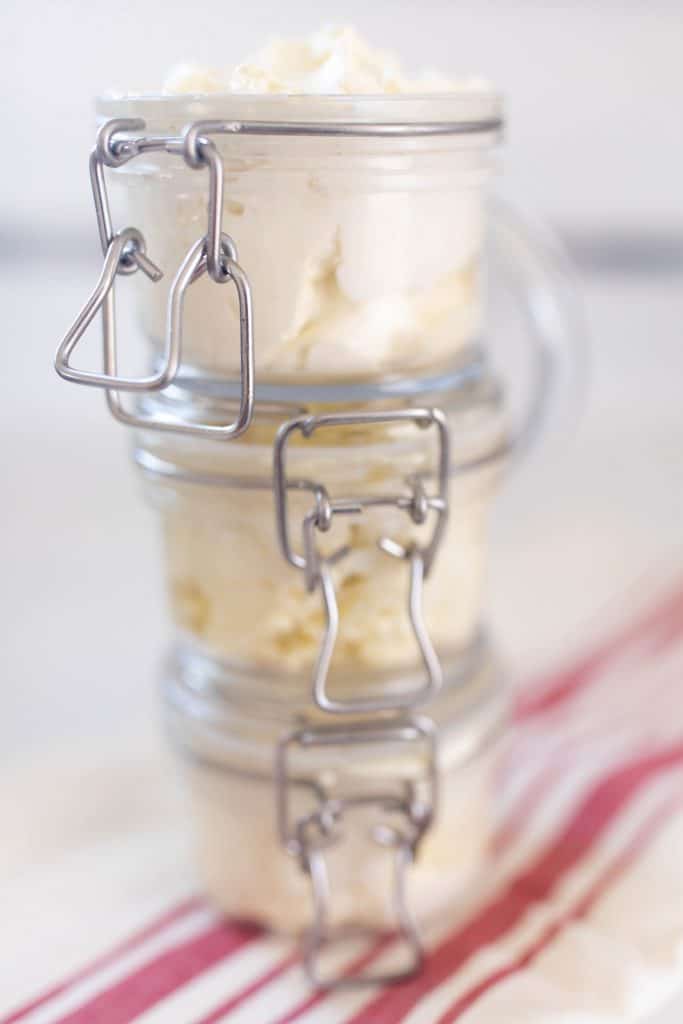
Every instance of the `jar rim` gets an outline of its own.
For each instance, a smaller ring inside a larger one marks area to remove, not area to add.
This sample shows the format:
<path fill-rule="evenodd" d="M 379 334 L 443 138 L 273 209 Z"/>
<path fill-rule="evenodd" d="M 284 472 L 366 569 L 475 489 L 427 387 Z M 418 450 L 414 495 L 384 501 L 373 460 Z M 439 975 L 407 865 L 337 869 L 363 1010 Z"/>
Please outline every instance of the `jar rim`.
<path fill-rule="evenodd" d="M 313 727 L 322 723 L 307 715 L 310 704 L 305 694 L 298 704 L 293 704 L 291 688 L 286 685 L 279 701 L 253 692 L 254 672 L 243 675 L 249 685 L 232 694 L 210 680 L 197 687 L 193 679 L 194 671 L 202 671 L 191 656 L 187 661 L 177 649 L 167 664 L 162 680 L 162 696 L 167 727 L 175 744 L 189 758 L 228 772 L 253 776 L 272 776 L 272 746 L 287 732 L 307 724 Z M 500 736 L 509 715 L 510 694 L 505 674 L 492 652 L 485 634 L 481 632 L 470 645 L 446 665 L 444 687 L 429 710 L 442 741 L 441 754 L 442 767 L 448 770 L 461 766 L 479 754 Z M 238 671 L 233 677 L 237 681 L 242 673 Z M 271 690 L 277 682 L 269 679 Z"/>
<path fill-rule="evenodd" d="M 275 403 L 271 407 L 258 405 L 254 422 L 265 431 L 256 438 L 253 431 L 233 445 L 216 445 L 215 441 L 176 435 L 170 443 L 165 435 L 142 429 L 135 433 L 132 458 L 148 480 L 211 486 L 272 489 L 272 448 L 278 428 L 294 416 L 319 411 L 306 405 L 283 407 Z M 441 408 L 451 423 L 451 477 L 476 476 L 487 468 L 500 470 L 512 452 L 507 417 L 499 381 L 491 374 L 485 374 L 453 389 L 424 395 L 422 405 Z M 360 437 L 350 434 L 342 441 L 337 433 L 330 439 L 323 431 L 314 446 L 294 444 L 289 456 L 293 472 L 308 474 L 312 463 L 353 475 L 358 467 L 372 460 L 402 460 L 427 451 L 422 433 L 400 424 L 386 434 L 370 432 Z M 187 395 L 181 388 L 170 388 L 165 400 L 171 413 L 184 419 L 198 418 L 212 423 L 233 408 L 225 401 L 207 397 L 200 402 L 196 394 Z"/>
<path fill-rule="evenodd" d="M 158 130 L 160 125 L 174 125 L 199 120 L 325 122 L 332 124 L 342 122 L 360 125 L 375 124 L 416 126 L 430 124 L 442 125 L 445 134 L 447 125 L 461 125 L 463 131 L 472 131 L 473 125 L 484 134 L 499 135 L 503 119 L 503 96 L 494 89 L 479 87 L 454 91 L 417 94 L 304 94 L 288 93 L 268 94 L 246 93 L 192 93 L 171 95 L 152 92 L 107 92 L 96 98 L 96 114 L 103 119 L 118 117 L 140 117 Z"/>

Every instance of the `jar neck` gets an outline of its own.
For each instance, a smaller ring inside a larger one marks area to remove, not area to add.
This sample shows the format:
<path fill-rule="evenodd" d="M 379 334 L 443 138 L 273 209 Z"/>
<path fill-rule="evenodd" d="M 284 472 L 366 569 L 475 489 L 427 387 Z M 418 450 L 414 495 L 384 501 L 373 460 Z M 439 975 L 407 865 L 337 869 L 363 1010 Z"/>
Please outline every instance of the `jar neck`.
<path fill-rule="evenodd" d="M 500 380 L 483 364 L 472 361 L 457 366 L 439 378 L 425 378 L 386 384 L 297 385 L 257 386 L 254 420 L 249 432 L 235 444 L 222 446 L 211 443 L 201 445 L 177 435 L 170 439 L 154 431 L 138 431 L 135 436 L 135 456 L 142 469 L 149 470 L 145 453 L 176 463 L 181 473 L 185 454 L 194 466 L 199 449 L 210 451 L 212 468 L 235 467 L 240 461 L 240 454 L 260 446 L 271 447 L 280 426 L 294 417 L 344 411 L 384 412 L 417 406 L 442 409 L 452 426 L 451 449 L 454 467 L 504 447 L 507 430 L 506 408 Z M 171 418 L 186 421 L 219 422 L 234 411 L 238 386 L 235 381 L 189 375 L 159 394 L 142 398 L 138 406 L 142 413 L 160 412 Z M 386 453 L 381 446 L 423 447 L 422 440 L 411 429 L 393 428 L 389 431 L 370 430 L 363 434 L 346 435 L 341 442 L 348 458 L 350 451 L 360 448 L 364 461 Z M 329 449 L 335 454 L 338 440 L 327 437 L 308 444 L 306 451 Z"/>
<path fill-rule="evenodd" d="M 173 738 L 188 755 L 219 767 L 270 775 L 274 748 L 282 737 L 293 729 L 330 723 L 330 717 L 313 709 L 306 678 L 217 664 L 215 660 L 198 657 L 195 647 L 191 653 L 178 646 L 165 666 L 163 689 L 167 720 Z M 429 703 L 429 716 L 439 731 L 442 760 L 446 769 L 466 761 L 498 736 L 508 713 L 508 697 L 502 674 L 482 633 L 469 646 L 444 664 L 444 684 L 438 696 Z M 369 674 L 363 693 L 398 687 L 415 688 L 416 674 Z M 345 716 L 340 724 L 353 725 L 353 716 Z M 340 678 L 334 682 L 343 693 L 344 683 Z M 354 686 L 358 686 L 358 674 L 354 676 Z"/>
<path fill-rule="evenodd" d="M 239 122 L 274 123 L 284 126 L 293 123 L 329 126 L 343 124 L 360 126 L 379 125 L 390 130 L 376 140 L 387 145 L 410 141 L 433 145 L 444 138 L 458 141 L 461 145 L 492 146 L 499 140 L 503 125 L 503 97 L 492 89 L 482 88 L 427 94 L 406 93 L 366 95 L 347 95 L 224 93 L 184 95 L 134 94 L 101 96 L 96 102 L 96 115 L 101 122 L 114 118 L 133 118 L 145 120 L 147 132 L 155 134 L 179 134 L 187 124 L 198 121 L 229 122 L 232 129 L 224 138 L 232 145 L 241 136 L 235 125 Z M 280 128 L 276 134 L 284 142 L 304 141 L 324 132 L 303 136 L 292 135 Z M 417 131 L 391 134 L 391 126 L 414 127 Z M 434 125 L 436 130 L 420 137 L 420 127 Z M 348 140 L 338 135 L 328 140 L 338 146 Z M 255 138 L 274 137 L 260 132 Z"/>
<path fill-rule="evenodd" d="M 219 714 L 223 706 L 249 707 L 250 713 L 265 720 L 284 721 L 318 714 L 312 707 L 307 677 L 297 673 L 286 673 L 256 666 L 217 660 L 214 652 L 203 654 L 198 649 L 195 637 L 187 645 L 180 639 L 170 659 L 171 672 L 180 682 L 188 697 L 200 701 L 205 712 L 212 710 Z M 346 673 L 333 672 L 330 676 L 331 683 L 342 698 L 357 692 L 360 684 L 359 675 L 364 674 L 362 691 L 369 696 L 400 693 L 402 689 L 415 690 L 422 668 L 416 664 L 414 668 L 397 673 L 396 669 L 357 671 Z M 482 629 L 466 647 L 444 659 L 444 691 L 449 692 L 459 689 L 479 672 L 488 657 L 486 637 Z"/>

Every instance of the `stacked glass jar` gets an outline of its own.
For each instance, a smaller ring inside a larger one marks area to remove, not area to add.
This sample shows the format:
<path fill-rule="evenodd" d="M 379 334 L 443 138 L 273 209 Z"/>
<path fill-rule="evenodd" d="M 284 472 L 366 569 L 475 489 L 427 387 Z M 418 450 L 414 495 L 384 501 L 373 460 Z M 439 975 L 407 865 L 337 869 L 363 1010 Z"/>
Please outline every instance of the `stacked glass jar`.
<path fill-rule="evenodd" d="M 102 123 L 91 159 L 91 175 L 105 260 L 99 284 L 59 348 L 56 369 L 65 378 L 104 388 L 114 416 L 135 428 L 134 456 L 164 525 L 169 601 L 177 638 L 165 671 L 164 694 L 170 730 L 186 767 L 205 888 L 227 913 L 305 935 L 306 966 L 315 985 L 337 983 L 318 962 L 331 937 L 347 928 L 398 929 L 408 956 L 391 977 L 417 969 L 422 956 L 416 921 L 427 919 L 482 866 L 493 822 L 495 756 L 506 715 L 505 690 L 481 626 L 487 512 L 513 441 L 503 398 L 482 340 L 482 269 L 487 185 L 501 125 L 500 99 L 488 91 L 432 97 L 231 96 L 102 100 Z M 113 295 L 114 280 L 133 273 L 150 370 L 144 379 L 118 376 Z M 71 358 L 86 327 L 101 312 L 104 329 L 104 371 L 74 370 Z M 106 167 L 125 201 L 130 228 L 114 231 L 106 189 Z"/>

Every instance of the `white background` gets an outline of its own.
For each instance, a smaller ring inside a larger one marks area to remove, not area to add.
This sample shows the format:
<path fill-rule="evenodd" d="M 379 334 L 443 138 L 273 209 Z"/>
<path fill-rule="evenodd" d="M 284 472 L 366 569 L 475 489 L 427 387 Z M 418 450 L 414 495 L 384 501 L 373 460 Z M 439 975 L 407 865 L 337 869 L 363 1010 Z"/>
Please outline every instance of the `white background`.
<path fill-rule="evenodd" d="M 3 5 L 0 75 L 6 157 L 3 161 L 0 216 L 5 223 L 51 225 L 64 229 L 83 224 L 90 212 L 85 198 L 86 164 L 83 157 L 91 141 L 92 96 L 107 89 L 158 89 L 170 64 L 187 59 L 220 66 L 239 61 L 271 34 L 302 34 L 327 21 L 353 23 L 372 41 L 401 52 L 409 69 L 432 67 L 455 75 L 473 73 L 492 79 L 508 97 L 509 131 L 508 176 L 514 188 L 533 195 L 541 210 L 575 227 L 667 229 L 683 224 L 683 205 L 679 200 L 683 147 L 680 119 L 683 5 L 675 0 L 577 2 L 424 0 L 419 3 L 349 0 L 342 5 L 317 0 L 251 0 L 247 3 L 203 0 L 186 5 L 178 0 L 41 0 Z"/>
<path fill-rule="evenodd" d="M 5 4 L 0 15 L 0 64 L 3 143 L 0 167 L 0 290 L 5 338 L 0 391 L 4 488 L 0 594 L 4 688 L 0 743 L 7 773 L 16 779 L 51 775 L 62 748 L 124 748 L 132 732 L 152 734 L 155 720 L 154 679 L 165 632 L 157 532 L 152 514 L 141 506 L 126 458 L 125 433 L 106 418 L 101 397 L 58 382 L 50 366 L 54 347 L 91 283 L 97 252 L 87 182 L 87 154 L 92 136 L 92 96 L 108 87 L 156 88 L 170 64 L 183 59 L 226 65 L 238 60 L 270 34 L 306 32 L 325 21 L 352 21 L 369 39 L 406 54 L 409 66 L 486 75 L 508 96 L 509 125 L 505 163 L 506 190 L 541 212 L 564 235 L 578 262 L 593 338 L 591 380 L 583 419 L 574 438 L 539 455 L 508 482 L 494 518 L 489 608 L 494 628 L 518 675 L 571 655 L 580 632 L 632 584 L 646 594 L 658 578 L 683 570 L 683 377 L 683 3 L 438 2 L 402 3 L 347 1 L 342 8 L 326 2 L 246 3 L 77 0 Z M 33 792 L 26 820 L 39 816 L 50 787 Z"/>

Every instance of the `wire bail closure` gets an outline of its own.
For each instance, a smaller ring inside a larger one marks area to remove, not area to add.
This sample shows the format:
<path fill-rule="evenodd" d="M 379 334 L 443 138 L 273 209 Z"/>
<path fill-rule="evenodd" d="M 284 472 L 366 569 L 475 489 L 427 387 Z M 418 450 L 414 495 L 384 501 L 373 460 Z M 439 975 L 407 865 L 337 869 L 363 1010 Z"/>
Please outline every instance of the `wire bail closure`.
<path fill-rule="evenodd" d="M 433 696 L 441 687 L 443 675 L 441 665 L 426 628 L 423 612 L 423 583 L 429 572 L 443 535 L 448 515 L 449 437 L 446 419 L 440 410 L 419 408 L 384 412 L 335 413 L 318 416 L 301 416 L 287 422 L 279 429 L 274 446 L 274 490 L 277 532 L 281 551 L 291 565 L 303 571 L 307 591 L 320 590 L 325 620 L 325 626 L 312 677 L 312 692 L 315 703 L 321 710 L 335 714 L 359 714 L 414 708 Z M 404 560 L 409 564 L 408 615 L 426 676 L 423 684 L 407 693 L 342 700 L 334 699 L 328 692 L 328 677 L 339 628 L 339 609 L 331 568 L 348 554 L 350 549 L 346 545 L 323 559 L 316 545 L 316 532 L 328 532 L 336 515 L 357 515 L 372 507 L 394 507 L 404 510 L 416 525 L 425 523 L 430 513 L 437 515 L 430 539 L 422 548 L 415 544 L 405 547 L 388 537 L 380 537 L 378 547 L 390 556 Z M 286 464 L 287 443 L 295 431 L 309 439 L 316 430 L 327 427 L 387 424 L 412 421 L 420 429 L 435 428 L 438 436 L 438 490 L 436 495 L 428 496 L 420 479 L 410 481 L 411 493 L 371 495 L 331 500 L 323 484 L 288 480 Z M 288 489 L 313 489 L 315 504 L 302 521 L 302 553 L 295 552 L 290 541 Z"/>
<path fill-rule="evenodd" d="M 171 416 L 126 410 L 119 394 L 114 388 L 107 391 L 107 401 L 112 414 L 121 422 L 135 427 L 224 440 L 238 437 L 246 431 L 252 419 L 254 403 L 254 368 L 251 295 L 248 278 L 238 263 L 236 249 L 230 237 L 223 234 L 220 239 L 222 264 L 228 272 L 221 283 L 232 281 L 238 296 L 240 316 L 240 332 L 241 392 L 239 408 L 235 420 L 226 424 L 190 423 Z M 201 238 L 190 248 L 173 281 L 168 298 L 167 347 L 177 371 L 181 356 L 184 302 L 188 288 L 202 276 L 209 273 L 209 259 L 205 239 Z M 108 306 L 103 307 L 106 368 L 113 376 L 116 372 L 116 350 L 112 316 Z"/>
<path fill-rule="evenodd" d="M 278 744 L 275 767 L 278 828 L 283 845 L 310 878 L 314 910 L 313 923 L 304 940 L 304 966 L 310 982 L 318 989 L 340 988 L 365 984 L 387 984 L 411 977 L 420 969 L 424 956 L 421 940 L 406 898 L 406 876 L 424 834 L 433 823 L 438 803 L 438 775 L 434 726 L 429 719 L 419 716 L 384 725 L 357 723 L 345 729 L 324 727 L 302 729 L 285 736 Z M 325 977 L 321 971 L 320 958 L 324 950 L 335 938 L 330 927 L 332 900 L 325 852 L 343 841 L 342 826 L 353 811 L 363 807 L 375 807 L 391 821 L 380 820 L 369 830 L 372 841 L 391 851 L 393 864 L 392 883 L 393 908 L 399 937 L 407 945 L 409 960 L 406 967 L 395 971 Z M 289 762 L 293 750 L 344 748 L 367 744 L 423 747 L 425 766 L 422 780 L 403 779 L 403 793 L 384 791 L 330 796 L 318 791 L 318 807 L 298 820 L 293 818 L 290 803 L 291 776 Z"/>
<path fill-rule="evenodd" d="M 145 130 L 145 122 L 137 119 L 115 119 L 102 126 L 90 158 L 90 176 L 98 228 L 104 255 L 104 264 L 96 286 L 60 344 L 55 359 L 57 373 L 69 381 L 106 390 L 109 408 L 116 418 L 128 425 L 223 439 L 235 438 L 245 432 L 253 418 L 254 390 L 253 313 L 249 280 L 240 266 L 234 241 L 222 231 L 223 183 L 223 162 L 213 142 L 205 137 L 195 138 L 191 154 L 182 137 L 149 137 L 117 138 L 119 134 Z M 169 292 L 165 346 L 161 367 L 155 374 L 137 378 L 118 376 L 115 317 L 114 288 L 117 275 L 129 275 L 141 269 L 155 284 L 164 274 L 147 254 L 143 234 L 133 226 L 114 233 L 103 167 L 120 167 L 140 154 L 159 151 L 182 156 L 192 168 L 207 166 L 209 173 L 208 223 L 206 234 L 190 248 L 176 274 Z M 238 295 L 240 328 L 240 400 L 237 418 L 226 425 L 189 423 L 165 414 L 148 414 L 127 410 L 123 404 L 119 392 L 151 393 L 163 390 L 173 383 L 179 370 L 182 353 L 182 320 L 185 293 L 190 284 L 206 273 L 217 283 L 233 282 Z M 70 359 L 89 325 L 100 311 L 102 315 L 104 372 L 84 371 L 71 366 Z"/>

